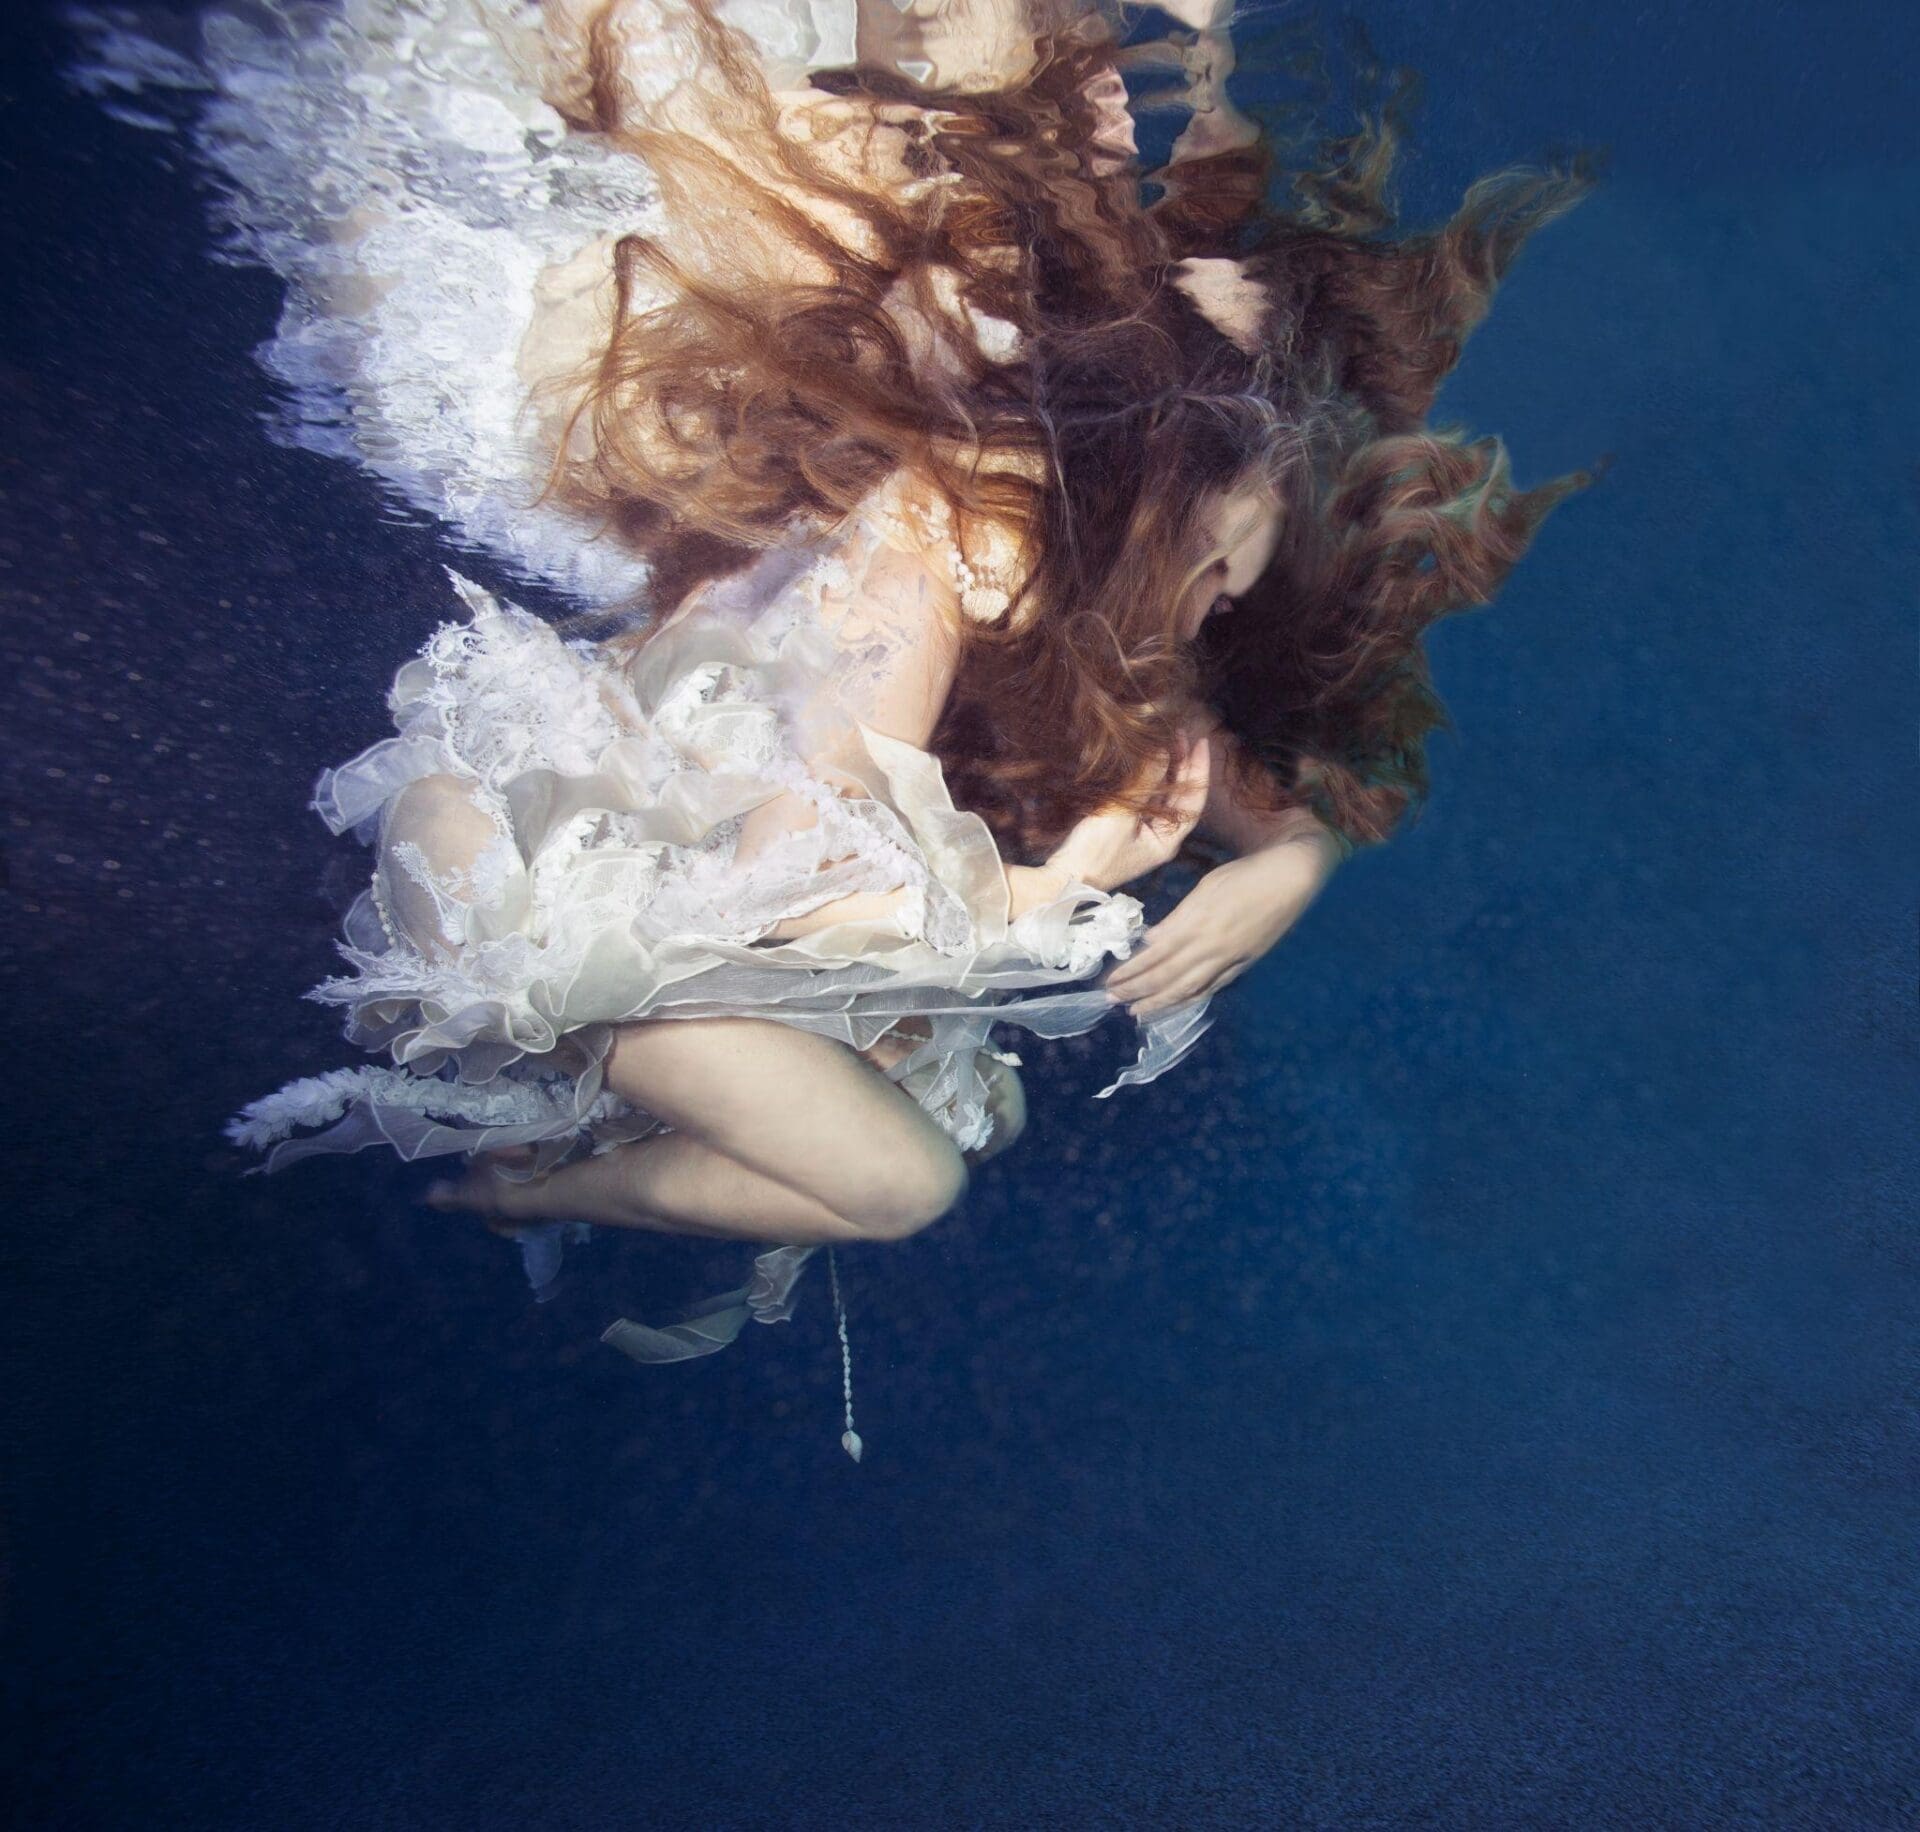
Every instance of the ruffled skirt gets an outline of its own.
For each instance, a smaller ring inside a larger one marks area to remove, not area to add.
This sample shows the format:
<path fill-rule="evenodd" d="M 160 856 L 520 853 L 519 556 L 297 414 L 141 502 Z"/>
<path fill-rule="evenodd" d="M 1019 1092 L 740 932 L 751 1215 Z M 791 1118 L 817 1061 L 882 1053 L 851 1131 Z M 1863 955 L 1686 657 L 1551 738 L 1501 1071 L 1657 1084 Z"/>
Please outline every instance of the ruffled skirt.
<path fill-rule="evenodd" d="M 830 685 L 843 656 L 794 594 L 749 575 L 726 602 L 674 620 L 627 661 L 454 577 L 469 616 L 442 626 L 397 676 L 390 698 L 397 733 L 319 779 L 315 806 L 335 832 L 355 831 L 377 847 L 372 881 L 346 919 L 345 972 L 310 995 L 346 1010 L 348 1037 L 384 1061 L 298 1080 L 246 1108 L 228 1130 L 277 1168 L 306 1155 L 387 1144 L 409 1159 L 532 1144 L 538 1167 L 645 1135 L 657 1123 L 609 1090 L 602 1070 L 617 1025 L 680 1018 L 760 1016 L 867 1049 L 910 1018 L 918 1044 L 888 1072 L 965 1151 L 986 1144 L 993 1130 L 982 1058 L 1001 1024 L 1051 1038 L 1086 1031 L 1117 1008 L 1091 977 L 1130 950 L 1143 922 L 1138 901 L 1081 885 L 1010 922 L 1001 857 L 983 821 L 954 807 L 935 757 L 861 726 L 856 782 L 827 788 L 795 750 L 792 708 Z M 1189 1007 L 1143 1024 L 1140 1055 L 1102 1094 L 1169 1068 L 1205 1029 L 1204 1007 Z M 738 843 L 745 816 L 782 793 L 812 805 L 815 823 L 743 857 Z M 887 919 L 828 923 L 791 942 L 770 939 L 775 926 L 859 893 L 901 893 Z M 445 848 L 420 809 L 453 805 L 485 842 Z M 793 555 L 772 554 L 757 571 L 797 565 Z"/>

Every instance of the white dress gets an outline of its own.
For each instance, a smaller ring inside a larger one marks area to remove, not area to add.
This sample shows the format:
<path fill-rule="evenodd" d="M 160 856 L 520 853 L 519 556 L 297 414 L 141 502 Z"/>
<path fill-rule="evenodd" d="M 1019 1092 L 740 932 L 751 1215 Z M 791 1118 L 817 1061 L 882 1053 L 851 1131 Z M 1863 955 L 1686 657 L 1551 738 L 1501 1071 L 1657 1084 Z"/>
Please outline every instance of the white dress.
<path fill-rule="evenodd" d="M 317 811 L 377 846 L 373 881 L 347 920 L 346 972 L 316 990 L 378 1061 L 297 1081 L 248 1107 L 231 1131 L 275 1167 L 311 1153 L 389 1144 L 410 1158 L 533 1143 L 543 1163 L 636 1137 L 655 1124 L 604 1087 L 600 1068 L 615 1025 L 642 1019 L 755 1014 L 867 1047 L 906 1017 L 926 1019 L 931 1037 L 889 1072 L 964 1149 L 985 1143 L 992 1126 L 980 1064 L 997 1025 L 1053 1037 L 1088 1030 L 1115 1007 L 1093 978 L 1139 934 L 1138 902 L 1082 886 L 1010 923 L 1002 864 L 986 824 L 953 806 L 934 755 L 871 730 L 854 713 L 874 633 L 954 557 L 950 535 L 886 484 L 837 528 L 800 530 L 739 574 L 702 589 L 629 660 L 450 576 L 460 609 L 399 672 L 390 697 L 395 733 L 319 779 Z M 553 451 L 528 380 L 594 329 L 615 235 L 661 229 L 658 193 L 643 163 L 569 127 L 540 94 L 538 9 L 508 0 L 342 0 L 201 16 L 173 43 L 147 17 L 95 14 L 83 83 L 132 124 L 185 131 L 217 184 L 225 254 L 270 268 L 287 284 L 285 310 L 260 359 L 285 388 L 273 430 L 301 448 L 351 459 L 464 543 L 594 608 L 634 598 L 646 567 L 566 510 L 533 504 Z M 731 0 L 726 17 L 749 28 L 776 85 L 851 59 L 851 8 L 841 0 Z M 458 779 L 493 824 L 494 840 L 456 868 L 387 832 L 396 796 L 423 777 Z M 1207 1022 L 1199 1004 L 1147 1022 L 1138 1058 L 1105 1090 L 1155 1077 L 1187 1051 Z M 773 925 L 855 892 L 897 893 L 895 914 L 774 942 Z M 784 792 L 812 804 L 818 823 L 744 858 L 737 843 L 749 811 Z M 692 77 L 680 35 L 647 38 L 636 6 L 628 62 L 665 90 Z M 996 609 L 995 583 L 976 572 L 953 581 L 976 615 Z M 830 781 L 816 764 L 823 743 L 840 761 Z"/>

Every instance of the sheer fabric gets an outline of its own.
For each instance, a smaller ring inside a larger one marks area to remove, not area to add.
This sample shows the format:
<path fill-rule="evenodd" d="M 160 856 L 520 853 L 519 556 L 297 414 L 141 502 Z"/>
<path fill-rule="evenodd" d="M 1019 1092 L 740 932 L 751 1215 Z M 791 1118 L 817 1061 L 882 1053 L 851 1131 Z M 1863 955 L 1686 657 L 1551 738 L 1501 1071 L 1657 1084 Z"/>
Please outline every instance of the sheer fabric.
<path fill-rule="evenodd" d="M 390 698 L 395 734 L 321 776 L 314 805 L 331 827 L 374 845 L 373 880 L 346 922 L 344 971 L 315 990 L 377 1062 L 296 1081 L 248 1107 L 231 1131 L 276 1167 L 312 1153 L 388 1144 L 410 1159 L 530 1143 L 540 1164 L 641 1136 L 654 1124 L 606 1088 L 602 1068 L 615 1024 L 650 1019 L 760 1015 L 867 1048 L 906 1018 L 924 1019 L 928 1038 L 889 1072 L 966 1149 L 991 1134 L 982 1059 L 999 1024 L 1053 1037 L 1087 1030 L 1114 1008 L 1091 978 L 1139 935 L 1139 903 L 1081 885 L 1010 923 L 1003 866 L 984 822 L 954 807 L 934 755 L 881 729 L 886 675 L 905 648 L 937 652 L 939 618 L 996 614 L 1017 556 L 967 543 L 895 477 L 837 527 L 799 529 L 741 573 L 704 587 L 632 656 L 585 642 L 452 574 L 461 608 L 397 674 Z M 354 461 L 465 543 L 597 608 L 635 596 L 646 568 L 582 520 L 535 500 L 554 452 L 550 381 L 576 367 L 607 329 L 613 239 L 631 230 L 671 233 L 646 166 L 563 120 L 566 32 L 513 0 L 340 0 L 340 4 L 209 12 L 179 41 L 126 14 L 96 15 L 86 84 L 135 125 L 184 129 L 215 180 L 227 254 L 280 275 L 287 304 L 260 360 L 285 389 L 274 430 L 300 447 Z M 776 88 L 851 57 L 851 8 L 834 0 L 733 0 L 722 11 L 760 46 Z M 636 0 L 621 16 L 628 73 L 658 107 L 702 107 L 697 56 L 667 11 Z M 1106 1090 L 1163 1073 L 1206 1028 L 1202 1007 L 1146 1023 L 1138 1059 Z M 887 913 L 780 939 L 780 925 L 863 893 L 888 899 Z M 803 810 L 768 833 L 756 810 Z"/>

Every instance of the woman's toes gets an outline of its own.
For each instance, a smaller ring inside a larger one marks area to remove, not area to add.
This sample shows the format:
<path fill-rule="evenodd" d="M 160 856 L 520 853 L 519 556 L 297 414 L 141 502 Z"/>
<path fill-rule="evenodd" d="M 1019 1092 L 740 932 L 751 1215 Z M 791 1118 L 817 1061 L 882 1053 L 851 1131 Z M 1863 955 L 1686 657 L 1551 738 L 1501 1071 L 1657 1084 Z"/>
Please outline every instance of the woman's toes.
<path fill-rule="evenodd" d="M 493 1217 L 504 1213 L 503 1197 L 507 1186 L 488 1169 L 476 1167 L 461 1178 L 437 1180 L 429 1185 L 422 1198 L 426 1206 L 442 1212 L 467 1212 Z"/>
<path fill-rule="evenodd" d="M 536 1194 L 545 1177 L 528 1178 L 507 1173 L 529 1170 L 538 1160 L 535 1146 L 523 1145 L 475 1153 L 461 1177 L 436 1179 L 423 1190 L 420 1200 L 426 1206 L 440 1212 L 474 1214 L 482 1217 L 493 1232 L 510 1235 L 516 1233 L 524 1218 L 541 1216 Z"/>
<path fill-rule="evenodd" d="M 462 1177 L 438 1179 L 428 1186 L 421 1199 L 429 1206 L 440 1209 L 457 1209 L 498 1212 L 505 1206 L 505 1192 L 515 1180 L 502 1178 L 497 1172 L 529 1169 L 536 1161 L 536 1149 L 529 1144 L 483 1151 L 474 1155 Z"/>

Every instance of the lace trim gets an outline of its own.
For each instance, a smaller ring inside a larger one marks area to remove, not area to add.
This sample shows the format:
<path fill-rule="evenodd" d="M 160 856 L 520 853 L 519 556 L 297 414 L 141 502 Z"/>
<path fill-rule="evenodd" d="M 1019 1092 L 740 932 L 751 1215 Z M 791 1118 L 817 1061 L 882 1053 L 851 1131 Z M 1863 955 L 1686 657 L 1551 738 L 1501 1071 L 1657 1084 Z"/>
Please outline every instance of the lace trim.
<path fill-rule="evenodd" d="M 1000 524 L 982 521 L 974 526 L 965 551 L 951 507 L 943 500 L 908 494 L 904 474 L 897 474 L 872 498 L 866 514 L 882 540 L 940 563 L 953 586 L 956 599 L 967 618 L 989 622 L 1008 610 L 1021 575 L 1023 556 L 1018 540 Z"/>
<path fill-rule="evenodd" d="M 356 1105 L 400 1111 L 474 1127 L 516 1127 L 553 1122 L 586 1125 L 627 1111 L 625 1103 L 605 1092 L 583 1110 L 578 1105 L 576 1083 L 569 1077 L 553 1077 L 543 1082 L 504 1079 L 480 1086 L 420 1077 L 401 1069 L 376 1066 L 337 1070 L 296 1080 L 245 1107 L 226 1127 L 225 1136 L 236 1145 L 258 1150 L 291 1137 L 297 1130 L 332 1125 Z"/>

